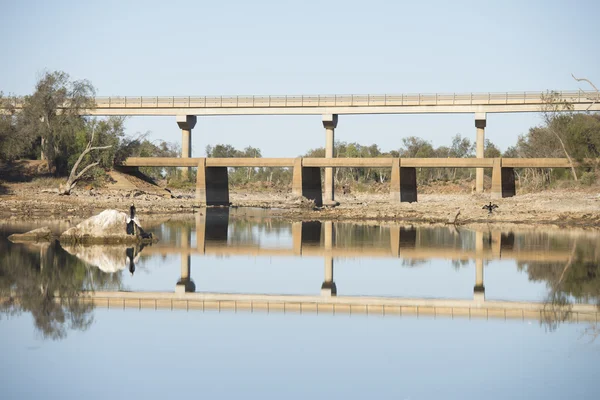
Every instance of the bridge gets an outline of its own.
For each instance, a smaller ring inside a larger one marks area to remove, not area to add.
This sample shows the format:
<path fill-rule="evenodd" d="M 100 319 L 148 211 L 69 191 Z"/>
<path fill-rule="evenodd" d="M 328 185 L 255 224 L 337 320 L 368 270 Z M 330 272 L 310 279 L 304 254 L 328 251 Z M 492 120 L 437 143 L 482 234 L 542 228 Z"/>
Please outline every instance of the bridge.
<path fill-rule="evenodd" d="M 197 167 L 196 197 L 201 205 L 229 205 L 228 167 L 293 167 L 292 194 L 296 196 L 302 196 L 314 201 L 317 206 L 335 204 L 333 178 L 328 180 L 327 170 L 334 168 L 363 167 L 391 169 L 390 190 L 390 202 L 417 202 L 417 177 L 416 168 L 493 168 L 492 179 L 491 198 L 513 197 L 516 193 L 514 168 L 530 167 L 535 168 L 570 168 L 569 160 L 565 158 L 529 158 L 525 159 L 511 158 L 348 158 L 171 158 L 149 157 L 132 157 L 124 160 L 123 167 L 144 167 L 148 166 L 161 167 Z M 322 190 L 320 168 L 325 168 L 325 186 Z M 584 160 L 589 163 L 598 162 L 594 160 Z"/>
<path fill-rule="evenodd" d="M 176 116 L 176 121 L 182 132 L 182 158 L 191 158 L 191 133 L 197 122 L 197 116 L 268 115 L 321 115 L 326 135 L 325 158 L 334 158 L 334 133 L 340 115 L 452 113 L 474 113 L 476 132 L 476 158 L 484 159 L 485 130 L 488 113 L 540 112 L 549 102 L 548 92 L 525 92 L 426 94 L 309 95 L 253 96 L 129 96 L 95 97 L 94 108 L 81 111 L 84 115 L 107 116 L 115 115 L 128 116 Z M 552 100 L 558 104 L 569 103 L 574 111 L 600 111 L 600 95 L 595 91 L 552 91 Z M 333 176 L 333 166 L 325 166 L 325 178 L 324 205 L 335 204 Z M 483 167 L 476 166 L 476 192 L 483 192 Z M 23 109 L 23 98 L 14 98 L 11 105 L 17 110 Z M 70 104 L 64 104 L 58 108 L 68 108 Z M 182 171 L 187 176 L 189 167 Z M 197 163 L 190 166 L 196 167 Z"/>

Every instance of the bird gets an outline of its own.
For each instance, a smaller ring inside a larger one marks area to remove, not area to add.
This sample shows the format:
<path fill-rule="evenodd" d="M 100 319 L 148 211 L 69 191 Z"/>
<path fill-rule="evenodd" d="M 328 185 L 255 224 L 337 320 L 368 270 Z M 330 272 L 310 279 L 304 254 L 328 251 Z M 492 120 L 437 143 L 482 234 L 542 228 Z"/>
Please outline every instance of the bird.
<path fill-rule="evenodd" d="M 485 205 L 481 208 L 483 209 L 487 209 L 488 211 L 488 215 L 491 215 L 494 209 L 498 208 L 498 205 L 494 204 L 493 205 L 490 201 L 489 205 Z"/>
<path fill-rule="evenodd" d="M 134 204 L 131 204 L 130 209 L 130 216 L 127 220 L 127 234 L 132 235 L 136 234 L 135 233 L 135 227 L 137 224 L 135 220 L 135 208 Z"/>

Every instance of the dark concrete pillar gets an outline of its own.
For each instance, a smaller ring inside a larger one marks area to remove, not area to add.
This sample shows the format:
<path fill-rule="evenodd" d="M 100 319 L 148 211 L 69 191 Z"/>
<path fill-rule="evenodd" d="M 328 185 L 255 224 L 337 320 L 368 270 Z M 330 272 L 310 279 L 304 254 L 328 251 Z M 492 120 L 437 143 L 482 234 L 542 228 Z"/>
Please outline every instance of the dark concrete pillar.
<path fill-rule="evenodd" d="M 497 158 L 493 161 L 492 184 L 491 196 L 493 199 L 509 197 L 512 197 L 516 195 L 514 168 L 502 167 L 502 158 Z"/>
<path fill-rule="evenodd" d="M 292 190 L 293 195 L 300 197 L 301 196 L 314 201 L 315 205 L 319 207 L 323 205 L 323 199 L 321 185 L 321 181 L 320 168 L 316 167 L 302 167 L 302 158 L 297 158 L 294 163 Z"/>
<path fill-rule="evenodd" d="M 394 159 L 392 166 L 392 170 L 390 182 L 390 196 L 392 203 L 403 202 L 417 202 L 417 189 L 416 168 L 412 167 L 401 167 L 402 159 Z"/>
<path fill-rule="evenodd" d="M 200 204 L 209 205 L 229 205 L 228 180 L 228 174 L 227 167 L 206 167 L 206 159 L 202 158 L 198 166 L 196 189 L 196 198 Z"/>

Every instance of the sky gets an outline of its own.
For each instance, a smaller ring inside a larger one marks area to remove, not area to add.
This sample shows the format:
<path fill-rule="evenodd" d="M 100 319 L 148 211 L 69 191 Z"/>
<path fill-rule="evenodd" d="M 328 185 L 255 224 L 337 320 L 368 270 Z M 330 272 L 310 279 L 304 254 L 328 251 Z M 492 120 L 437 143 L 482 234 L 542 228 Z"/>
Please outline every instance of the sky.
<path fill-rule="evenodd" d="M 89 1 L 1 1 L 0 40 L 4 62 L 0 63 L 0 90 L 7 94 L 30 95 L 38 78 L 46 71 L 63 70 L 74 79 L 90 79 L 99 96 L 152 96 L 450 93 L 564 90 L 590 89 L 574 81 L 570 74 L 586 77 L 600 85 L 597 17 L 600 13 L 600 1 L 508 1 L 496 2 L 470 1 L 300 1 Z M 258 147 L 266 157 L 294 157 L 325 144 L 325 133 L 320 116 L 201 116 L 192 134 L 193 156 L 203 156 L 206 145 L 231 144 L 237 148 Z M 475 140 L 474 115 L 407 115 L 340 116 L 335 141 L 357 142 L 366 146 L 376 142 L 384 152 L 400 148 L 404 137 L 419 136 L 437 146 L 449 144 L 457 133 Z M 503 150 L 516 142 L 518 136 L 542 121 L 538 114 L 489 114 L 485 136 Z M 150 139 L 181 143 L 181 133 L 173 117 L 129 117 L 126 134 L 149 133 Z"/>

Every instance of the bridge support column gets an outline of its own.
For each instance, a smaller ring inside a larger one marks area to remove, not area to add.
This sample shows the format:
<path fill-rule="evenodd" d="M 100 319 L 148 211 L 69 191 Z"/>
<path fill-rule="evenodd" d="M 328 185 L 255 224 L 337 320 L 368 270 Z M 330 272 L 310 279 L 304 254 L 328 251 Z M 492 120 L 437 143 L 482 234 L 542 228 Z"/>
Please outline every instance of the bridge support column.
<path fill-rule="evenodd" d="M 326 255 L 325 254 L 324 265 L 325 269 L 324 274 L 324 281 L 321 287 L 321 296 L 337 296 L 337 288 L 333 276 L 333 268 L 334 264 L 333 257 L 331 253 L 333 246 L 334 229 L 332 221 L 326 221 L 324 224 L 324 244 Z"/>
<path fill-rule="evenodd" d="M 316 167 L 302 167 L 302 158 L 296 158 L 294 162 L 293 173 L 292 192 L 294 196 L 300 197 L 304 197 L 315 202 L 315 205 L 319 207 L 323 205 L 323 199 L 321 185 L 321 181 L 320 168 Z"/>
<path fill-rule="evenodd" d="M 475 125 L 477 130 L 476 143 L 476 158 L 484 158 L 485 142 L 486 113 L 475 113 Z M 484 170 L 483 168 L 476 168 L 476 193 L 483 193 Z"/>
<path fill-rule="evenodd" d="M 182 151 L 181 158 L 191 158 L 191 131 L 195 126 L 198 118 L 194 115 L 179 115 L 175 118 L 180 129 L 182 129 Z M 185 181 L 188 179 L 190 168 L 185 166 L 182 170 L 182 177 Z"/>
<path fill-rule="evenodd" d="M 338 114 L 327 114 L 322 117 L 323 126 L 326 128 L 326 137 L 325 158 L 334 158 L 334 131 L 337 126 L 338 120 Z M 328 206 L 337 205 L 335 201 L 334 186 L 334 168 L 330 167 L 325 167 L 325 186 L 323 204 Z"/>
<path fill-rule="evenodd" d="M 497 158 L 493 161 L 492 184 L 491 197 L 495 199 L 499 198 L 512 197 L 516 195 L 514 169 L 512 168 L 506 168 L 502 167 L 502 158 Z"/>
<path fill-rule="evenodd" d="M 196 198 L 201 205 L 229 205 L 228 182 L 228 172 L 227 167 L 206 167 L 206 158 L 201 158 L 198 166 L 196 188 Z"/>
<path fill-rule="evenodd" d="M 395 159 L 393 160 L 390 184 L 390 197 L 392 203 L 405 202 L 417 202 L 417 191 L 416 168 L 412 167 L 401 167 L 401 159 Z"/>

